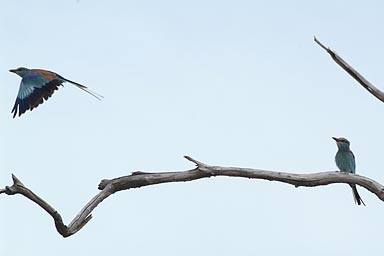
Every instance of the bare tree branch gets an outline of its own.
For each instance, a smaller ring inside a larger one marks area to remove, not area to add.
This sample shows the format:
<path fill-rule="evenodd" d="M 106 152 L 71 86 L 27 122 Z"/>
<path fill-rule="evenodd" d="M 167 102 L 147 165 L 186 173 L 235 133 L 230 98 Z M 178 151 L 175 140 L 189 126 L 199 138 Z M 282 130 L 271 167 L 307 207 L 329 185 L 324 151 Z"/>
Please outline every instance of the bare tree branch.
<path fill-rule="evenodd" d="M 37 204 L 43 208 L 47 213 L 51 215 L 54 220 L 57 231 L 64 237 L 66 237 L 70 235 L 72 235 L 67 232 L 68 230 L 66 226 L 65 226 L 59 213 L 52 207 L 42 199 L 26 187 L 24 185 L 16 176 L 12 174 L 13 184 L 12 186 L 6 186 L 5 189 L 0 190 L 0 193 L 4 193 L 10 195 L 21 194 Z"/>
<path fill-rule="evenodd" d="M 325 46 L 315 37 L 314 36 L 314 41 L 321 47 L 328 52 L 328 53 L 335 62 L 340 66 L 358 82 L 367 90 L 373 95 L 377 98 L 383 102 L 384 102 L 384 93 L 373 85 L 367 80 L 359 73 L 344 60 L 342 58 L 329 48 Z"/>
<path fill-rule="evenodd" d="M 13 182 L 13 186 L 6 186 L 5 189 L 0 189 L 0 194 L 5 194 L 10 195 L 21 194 L 34 202 L 40 206 L 51 215 L 54 220 L 57 231 L 65 238 L 74 234 L 84 227 L 92 217 L 91 212 L 105 199 L 114 193 L 119 191 L 162 183 L 179 182 L 189 181 L 217 176 L 240 177 L 252 179 L 262 179 L 272 181 L 277 181 L 290 184 L 296 187 L 302 186 L 311 187 L 326 185 L 337 183 L 356 184 L 365 188 L 376 195 L 380 200 L 384 201 L 384 187 L 375 181 L 363 176 L 335 171 L 306 174 L 300 174 L 271 171 L 247 168 L 229 167 L 211 166 L 198 161 L 186 155 L 186 159 L 196 164 L 196 168 L 191 170 L 175 172 L 161 172 L 157 173 L 143 172 L 134 172 L 130 175 L 108 180 L 106 179 L 102 180 L 97 188 L 101 191 L 87 203 L 75 218 L 71 222 L 68 226 L 64 225 L 60 214 L 51 206 L 24 185 L 16 176 L 12 175 Z"/>

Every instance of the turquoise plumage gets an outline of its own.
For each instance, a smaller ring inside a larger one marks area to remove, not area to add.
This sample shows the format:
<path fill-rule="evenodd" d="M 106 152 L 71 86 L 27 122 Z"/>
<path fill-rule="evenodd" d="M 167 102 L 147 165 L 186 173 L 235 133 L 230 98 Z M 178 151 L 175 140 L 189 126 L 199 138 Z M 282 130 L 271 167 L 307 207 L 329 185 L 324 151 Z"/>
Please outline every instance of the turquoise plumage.
<path fill-rule="evenodd" d="M 89 90 L 87 87 L 67 79 L 53 72 L 45 70 L 39 69 L 31 69 L 20 67 L 9 71 L 15 73 L 22 78 L 16 100 L 13 108 L 11 112 L 14 119 L 18 112 L 19 116 L 20 116 L 28 110 L 32 110 L 49 98 L 54 92 L 60 86 L 65 82 L 71 83 L 90 94 L 96 98 L 100 100 L 103 96 Z"/>
<path fill-rule="evenodd" d="M 339 138 L 331 137 L 336 141 L 338 148 L 338 150 L 335 157 L 335 161 L 337 166 L 341 172 L 346 172 L 355 174 L 356 173 L 356 169 L 355 158 L 353 153 L 350 149 L 350 142 L 346 139 L 341 137 Z M 349 184 L 352 189 L 355 202 L 359 205 L 363 204 L 364 206 L 365 204 L 362 199 L 358 193 L 357 189 L 355 184 Z"/>

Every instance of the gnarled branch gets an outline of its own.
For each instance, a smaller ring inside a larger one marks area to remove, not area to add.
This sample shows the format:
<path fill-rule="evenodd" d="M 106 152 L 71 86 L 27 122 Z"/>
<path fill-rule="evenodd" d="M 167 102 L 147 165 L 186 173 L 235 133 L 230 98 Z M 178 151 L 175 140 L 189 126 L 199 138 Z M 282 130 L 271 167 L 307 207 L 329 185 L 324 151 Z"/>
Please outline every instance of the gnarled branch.
<path fill-rule="evenodd" d="M 367 90 L 373 95 L 377 98 L 383 102 L 384 102 L 384 93 L 373 85 L 367 80 L 344 60 L 338 55 L 328 47 L 327 47 L 320 42 L 316 37 L 314 37 L 314 41 L 321 47 L 328 52 L 328 53 L 335 62 L 340 66 L 357 81 Z"/>
<path fill-rule="evenodd" d="M 13 185 L 0 190 L 0 194 L 2 193 L 10 195 L 21 194 L 36 203 L 51 215 L 54 220 L 57 231 L 64 237 L 71 236 L 80 230 L 92 217 L 91 212 L 105 199 L 109 196 L 118 191 L 163 183 L 178 182 L 182 182 L 217 176 L 240 177 L 252 179 L 263 179 L 271 181 L 277 181 L 290 184 L 296 187 L 303 186 L 312 187 L 337 183 L 356 184 L 365 188 L 376 195 L 380 200 L 384 201 L 384 186 L 375 181 L 363 176 L 335 171 L 306 174 L 300 174 L 271 171 L 247 168 L 229 167 L 211 166 L 198 161 L 188 156 L 184 157 L 197 165 L 196 168 L 191 170 L 174 172 L 161 172 L 157 173 L 143 172 L 134 172 L 130 175 L 108 180 L 106 179 L 102 180 L 97 188 L 101 191 L 86 204 L 80 212 L 71 222 L 68 226 L 64 224 L 60 215 L 56 210 L 24 185 L 16 176 L 12 175 L 13 181 Z"/>

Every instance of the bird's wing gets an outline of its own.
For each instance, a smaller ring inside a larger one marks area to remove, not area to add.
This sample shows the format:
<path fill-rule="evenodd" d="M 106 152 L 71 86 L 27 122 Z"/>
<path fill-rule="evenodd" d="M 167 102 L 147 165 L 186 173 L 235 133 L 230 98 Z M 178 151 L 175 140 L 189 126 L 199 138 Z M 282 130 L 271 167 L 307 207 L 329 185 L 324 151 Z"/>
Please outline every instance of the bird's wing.
<path fill-rule="evenodd" d="M 355 157 L 352 151 L 350 151 L 351 157 L 352 155 L 351 161 L 352 173 L 356 173 L 356 166 Z"/>
<path fill-rule="evenodd" d="M 13 117 L 14 119 L 18 112 L 19 116 L 20 116 L 28 110 L 32 110 L 49 98 L 58 88 L 63 82 L 55 76 L 45 76 L 41 74 L 36 73 L 26 77 L 22 79 L 14 106 L 11 113 L 14 113 Z M 52 77 L 54 79 L 48 79 Z"/>

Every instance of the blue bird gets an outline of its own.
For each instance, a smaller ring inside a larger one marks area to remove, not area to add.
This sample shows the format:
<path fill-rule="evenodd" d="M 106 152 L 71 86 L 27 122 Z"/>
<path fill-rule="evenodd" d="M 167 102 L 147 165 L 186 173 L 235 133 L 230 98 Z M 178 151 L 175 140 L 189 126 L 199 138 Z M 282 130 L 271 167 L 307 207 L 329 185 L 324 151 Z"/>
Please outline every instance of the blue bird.
<path fill-rule="evenodd" d="M 76 86 L 82 90 L 90 94 L 96 98 L 100 100 L 103 96 L 97 94 L 88 89 L 87 87 L 67 79 L 53 72 L 47 70 L 37 69 L 30 69 L 22 67 L 16 69 L 12 69 L 9 71 L 15 73 L 22 78 L 16 100 L 13 108 L 11 113 L 14 113 L 13 118 L 17 115 L 18 111 L 20 116 L 28 110 L 32 110 L 49 98 L 64 82 L 68 82 Z"/>
<path fill-rule="evenodd" d="M 341 137 L 339 138 L 331 137 L 336 141 L 338 148 L 338 150 L 335 157 L 335 161 L 337 166 L 341 172 L 351 173 L 355 174 L 356 172 L 356 168 L 355 159 L 354 155 L 350 149 L 350 142 L 346 139 Z M 359 205 L 363 204 L 365 207 L 365 204 L 362 199 L 358 193 L 357 189 L 355 184 L 349 184 L 352 189 L 355 203 Z"/>

